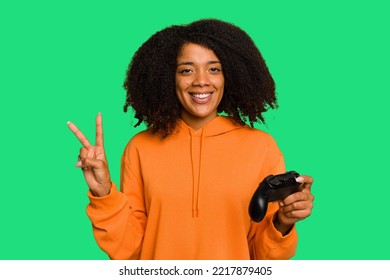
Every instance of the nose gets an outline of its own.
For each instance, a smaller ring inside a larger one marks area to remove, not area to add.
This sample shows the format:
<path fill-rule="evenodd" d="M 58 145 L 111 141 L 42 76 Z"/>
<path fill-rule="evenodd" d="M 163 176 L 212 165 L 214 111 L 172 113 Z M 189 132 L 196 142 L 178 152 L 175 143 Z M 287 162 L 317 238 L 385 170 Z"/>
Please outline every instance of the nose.
<path fill-rule="evenodd" d="M 204 86 L 209 85 L 210 81 L 206 71 L 200 71 L 196 72 L 196 73 L 194 77 L 193 84 L 193 85 L 200 86 Z"/>

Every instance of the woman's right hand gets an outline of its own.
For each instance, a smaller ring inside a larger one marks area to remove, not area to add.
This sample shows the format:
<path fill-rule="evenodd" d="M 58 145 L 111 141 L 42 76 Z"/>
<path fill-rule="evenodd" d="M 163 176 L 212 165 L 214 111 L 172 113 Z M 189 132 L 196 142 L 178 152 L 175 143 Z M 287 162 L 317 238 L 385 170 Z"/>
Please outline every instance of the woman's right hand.
<path fill-rule="evenodd" d="M 96 139 L 95 146 L 92 146 L 88 140 L 80 130 L 72 123 L 68 121 L 68 127 L 75 135 L 79 140 L 83 146 L 80 150 L 80 152 L 76 166 L 82 169 L 85 179 L 93 195 L 99 197 L 107 195 L 110 193 L 111 185 L 111 181 L 107 161 L 104 150 L 103 138 L 102 117 L 100 113 L 96 117 Z"/>

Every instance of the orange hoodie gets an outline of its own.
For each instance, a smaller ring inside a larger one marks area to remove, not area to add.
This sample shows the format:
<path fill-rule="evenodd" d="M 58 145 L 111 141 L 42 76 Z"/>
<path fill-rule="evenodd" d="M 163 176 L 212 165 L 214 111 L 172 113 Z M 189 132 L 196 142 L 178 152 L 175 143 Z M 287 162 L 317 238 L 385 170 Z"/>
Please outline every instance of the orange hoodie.
<path fill-rule="evenodd" d="M 113 259 L 284 259 L 288 259 L 294 255 L 297 243 L 296 227 L 284 237 L 273 227 L 272 219 L 278 208 L 277 203 L 270 203 L 266 216 L 260 224 L 252 222 L 248 214 L 249 201 L 260 181 L 269 174 L 277 174 L 285 171 L 283 157 L 272 137 L 265 132 L 245 126 L 236 125 L 227 118 L 219 116 L 196 132 L 181 120 L 173 134 L 162 141 L 158 135 L 153 135 L 147 130 L 135 135 L 128 144 L 123 154 L 121 168 L 121 192 L 113 184 L 110 194 L 104 197 L 94 197 L 89 193 L 90 203 L 87 208 L 87 213 L 92 222 L 95 237 L 100 247 Z"/>

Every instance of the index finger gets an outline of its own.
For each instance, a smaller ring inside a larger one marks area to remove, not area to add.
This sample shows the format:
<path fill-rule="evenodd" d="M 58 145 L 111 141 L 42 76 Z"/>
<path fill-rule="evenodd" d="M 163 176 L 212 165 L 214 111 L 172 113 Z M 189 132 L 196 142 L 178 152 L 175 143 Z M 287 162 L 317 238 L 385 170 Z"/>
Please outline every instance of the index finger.
<path fill-rule="evenodd" d="M 297 182 L 303 183 L 302 184 L 303 188 L 310 190 L 314 180 L 313 177 L 306 175 L 302 175 L 297 178 L 296 177 Z"/>
<path fill-rule="evenodd" d="M 78 129 L 76 125 L 69 121 L 68 124 L 67 122 L 69 128 L 75 135 L 79 140 L 84 147 L 88 149 L 92 146 L 84 134 Z"/>
<path fill-rule="evenodd" d="M 103 146 L 104 143 L 103 138 L 102 118 L 102 117 L 101 113 L 97 113 L 99 114 L 96 117 L 96 146 Z"/>

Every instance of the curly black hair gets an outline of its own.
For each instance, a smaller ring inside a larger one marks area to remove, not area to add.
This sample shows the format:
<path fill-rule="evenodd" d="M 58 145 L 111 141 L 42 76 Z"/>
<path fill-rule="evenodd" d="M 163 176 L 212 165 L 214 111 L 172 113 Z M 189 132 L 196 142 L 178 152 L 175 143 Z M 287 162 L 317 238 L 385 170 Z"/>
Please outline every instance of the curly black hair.
<path fill-rule="evenodd" d="M 224 93 L 218 108 L 218 113 L 223 113 L 231 117 L 236 122 L 243 125 L 248 122 L 252 127 L 254 122 L 266 122 L 262 114 L 270 108 L 276 108 L 277 104 L 274 81 L 260 52 L 248 34 L 240 28 L 230 23 L 216 19 L 202 19 L 186 25 L 172 25 L 152 35 L 135 53 L 127 70 L 124 86 L 127 93 L 124 111 L 130 106 L 135 110 L 135 118 L 139 119 L 135 127 L 144 122 L 153 133 L 160 133 L 163 138 L 169 135 L 174 130 L 181 115 L 182 107 L 176 95 L 175 76 L 177 65 L 177 59 L 183 46 L 188 43 L 193 43 L 201 45 L 212 50 L 221 62 L 225 80 Z"/>

